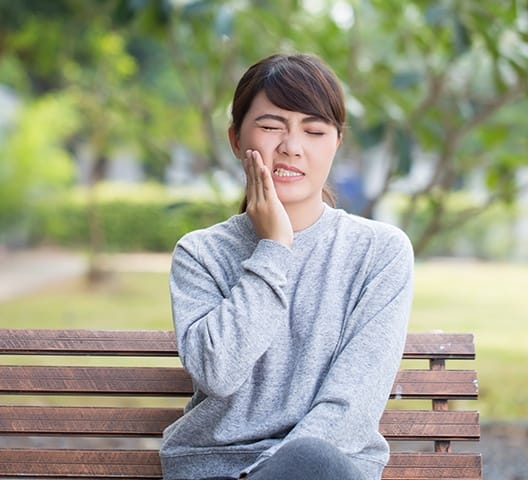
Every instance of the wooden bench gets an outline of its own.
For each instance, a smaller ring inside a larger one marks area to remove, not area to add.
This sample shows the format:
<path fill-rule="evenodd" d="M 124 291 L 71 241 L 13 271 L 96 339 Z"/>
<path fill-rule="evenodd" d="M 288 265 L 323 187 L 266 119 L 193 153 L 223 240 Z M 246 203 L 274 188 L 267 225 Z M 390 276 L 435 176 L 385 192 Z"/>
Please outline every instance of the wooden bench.
<path fill-rule="evenodd" d="M 187 374 L 179 365 L 173 332 L 167 331 L 119 331 L 2 329 L 0 333 L 0 351 L 3 355 L 0 370 L 0 477 L 161 478 L 161 469 L 157 450 L 162 430 L 182 414 L 182 407 L 192 392 L 192 384 Z M 451 443 L 464 440 L 477 441 L 480 435 L 479 414 L 474 411 L 448 410 L 449 400 L 477 398 L 478 388 L 475 370 L 445 369 L 447 359 L 473 359 L 475 355 L 473 336 L 469 334 L 426 333 L 408 335 L 404 356 L 405 360 L 393 387 L 392 398 L 380 424 L 380 430 L 391 443 L 397 440 L 412 441 L 413 451 L 393 453 L 382 477 L 388 480 L 463 479 L 482 479 L 480 454 L 452 452 Z M 414 402 L 397 401 L 401 399 L 429 399 L 427 408 L 399 410 Z"/>

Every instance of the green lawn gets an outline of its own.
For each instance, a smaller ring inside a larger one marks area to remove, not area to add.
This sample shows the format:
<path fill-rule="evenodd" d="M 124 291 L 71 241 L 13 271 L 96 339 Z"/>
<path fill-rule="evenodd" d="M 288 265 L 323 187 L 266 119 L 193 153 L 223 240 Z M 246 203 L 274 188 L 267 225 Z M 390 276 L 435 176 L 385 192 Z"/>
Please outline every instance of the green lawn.
<path fill-rule="evenodd" d="M 120 273 L 115 275 L 103 286 L 89 288 L 83 278 L 51 287 L 32 295 L 16 299 L 8 302 L 0 303 L 0 327 L 33 328 L 148 329 L 171 329 L 172 326 L 167 275 L 158 273 Z"/>
<path fill-rule="evenodd" d="M 449 332 L 471 332 L 475 334 L 477 353 L 475 365 L 478 370 L 480 392 L 478 408 L 484 418 L 498 418 L 503 419 L 528 418 L 528 391 L 525 384 L 528 378 L 528 264 L 477 263 L 458 261 L 417 263 L 416 270 L 415 300 L 410 323 L 410 331 L 423 331 L 439 329 Z"/>
<path fill-rule="evenodd" d="M 448 332 L 471 332 L 476 334 L 477 359 L 464 368 L 476 367 L 479 372 L 480 398 L 478 402 L 471 402 L 471 407 L 480 410 L 483 418 L 498 419 L 528 418 L 528 392 L 526 385 L 528 372 L 528 265 L 481 263 L 449 261 L 432 261 L 416 264 L 415 299 L 410 324 L 410 331 L 442 330 Z M 167 274 L 128 273 L 117 276 L 104 288 L 88 289 L 82 280 L 69 282 L 26 297 L 0 304 L 0 327 L 39 328 L 171 329 Z"/>

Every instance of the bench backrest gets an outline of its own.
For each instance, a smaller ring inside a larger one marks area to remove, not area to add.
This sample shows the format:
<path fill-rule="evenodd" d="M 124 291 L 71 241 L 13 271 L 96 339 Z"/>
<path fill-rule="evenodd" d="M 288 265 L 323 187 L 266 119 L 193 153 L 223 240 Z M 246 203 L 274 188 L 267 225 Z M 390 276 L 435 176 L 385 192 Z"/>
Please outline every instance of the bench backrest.
<path fill-rule="evenodd" d="M 158 448 L 162 430 L 182 414 L 182 408 L 192 393 L 192 382 L 179 363 L 173 331 L 121 331 L 0 329 L 0 352 L 4 359 L 0 369 L 0 477 L 20 477 L 161 478 Z M 408 440 L 421 443 L 414 451 L 392 454 L 383 479 L 453 479 L 476 480 L 482 478 L 480 454 L 451 452 L 451 444 L 455 441 L 480 439 L 480 428 L 478 411 L 448 410 L 450 400 L 478 398 L 477 374 L 472 370 L 447 370 L 445 363 L 447 359 L 473 359 L 475 355 L 473 336 L 469 334 L 416 333 L 408 335 L 402 367 L 394 384 L 389 405 L 380 423 L 380 430 L 389 441 Z M 429 399 L 430 407 L 417 409 L 405 399 Z"/>

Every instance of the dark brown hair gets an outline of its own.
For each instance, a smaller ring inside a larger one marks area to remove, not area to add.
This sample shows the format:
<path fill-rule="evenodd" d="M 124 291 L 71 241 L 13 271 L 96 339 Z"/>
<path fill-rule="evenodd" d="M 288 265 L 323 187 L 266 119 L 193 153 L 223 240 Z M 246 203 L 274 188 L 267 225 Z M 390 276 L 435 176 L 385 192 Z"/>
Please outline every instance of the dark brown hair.
<path fill-rule="evenodd" d="M 329 67 L 316 56 L 305 54 L 286 55 L 282 54 L 276 54 L 263 59 L 250 67 L 241 78 L 235 90 L 231 111 L 232 119 L 232 125 L 235 135 L 239 134 L 243 120 L 250 108 L 253 100 L 259 92 L 264 91 L 268 99 L 278 107 L 286 110 L 300 112 L 311 116 L 315 116 L 336 127 L 340 136 L 343 130 L 346 118 L 346 112 L 343 92 L 338 79 Z M 326 184 L 323 190 L 323 200 L 332 206 L 337 205 L 334 195 Z M 245 196 L 240 207 L 241 213 L 246 210 L 247 200 Z"/>

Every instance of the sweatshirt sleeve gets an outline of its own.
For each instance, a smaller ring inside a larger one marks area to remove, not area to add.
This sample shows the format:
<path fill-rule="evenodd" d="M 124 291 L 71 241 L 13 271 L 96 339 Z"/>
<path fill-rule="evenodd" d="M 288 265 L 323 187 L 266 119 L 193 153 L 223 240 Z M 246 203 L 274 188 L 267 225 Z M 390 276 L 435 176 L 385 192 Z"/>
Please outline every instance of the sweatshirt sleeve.
<path fill-rule="evenodd" d="M 396 231 L 376 253 L 371 261 L 372 265 L 359 299 L 346 323 L 341 341 L 333 361 L 309 411 L 281 442 L 262 454 L 255 464 L 246 469 L 243 473 L 250 471 L 280 448 L 284 443 L 300 437 L 315 437 L 324 439 L 337 446 L 345 453 L 352 457 L 368 478 L 379 478 L 387 460 L 386 449 L 379 444 L 384 440 L 378 434 L 379 424 L 401 361 L 406 335 L 408 318 L 412 301 L 413 251 L 409 241 L 403 232 Z"/>
<path fill-rule="evenodd" d="M 286 269 L 291 252 L 288 248 L 270 240 L 260 240 L 251 256 L 242 263 L 242 275 L 229 291 L 214 278 L 200 254 L 198 243 L 184 237 L 175 248 L 170 275 L 170 287 L 173 319 L 175 328 L 179 353 L 182 363 L 199 389 L 210 396 L 225 397 L 235 393 L 249 376 L 254 365 L 269 347 L 287 310 L 287 301 L 284 291 L 287 273 Z M 209 261 L 221 262 L 208 252 Z"/>

